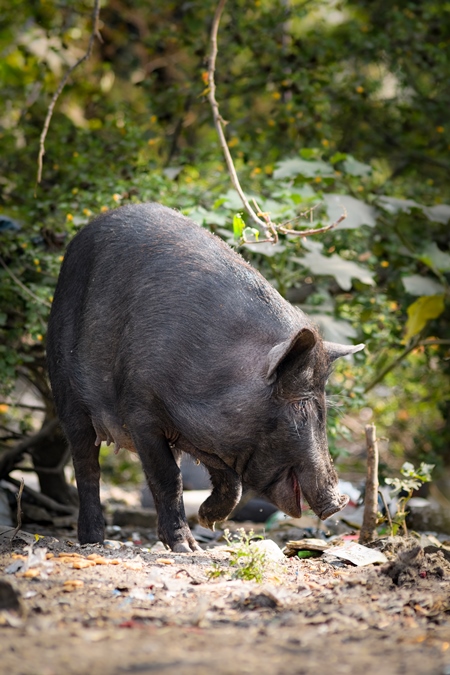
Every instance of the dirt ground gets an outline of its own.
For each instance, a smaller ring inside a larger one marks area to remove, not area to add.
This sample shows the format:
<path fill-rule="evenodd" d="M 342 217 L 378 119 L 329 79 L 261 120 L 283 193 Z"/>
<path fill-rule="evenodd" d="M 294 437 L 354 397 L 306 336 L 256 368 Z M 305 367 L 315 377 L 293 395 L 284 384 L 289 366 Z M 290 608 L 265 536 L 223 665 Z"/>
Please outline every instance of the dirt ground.
<path fill-rule="evenodd" d="M 305 559 L 294 557 L 264 563 L 262 583 L 233 578 L 235 568 L 230 567 L 230 548 L 221 541 L 201 554 L 175 554 L 160 548 L 148 550 L 141 542 L 113 549 L 101 545 L 80 547 L 74 537 L 42 537 L 30 548 L 18 538 L 11 545 L 6 537 L 0 538 L 0 672 L 10 675 L 97 675 L 131 673 L 174 673 L 188 675 L 247 673 L 301 675 L 322 673 L 380 675 L 450 675 L 450 557 L 446 551 L 419 548 L 417 541 L 398 538 L 380 540 L 375 547 L 384 550 L 389 563 L 357 567 L 345 562 L 324 562 L 323 558 Z"/>

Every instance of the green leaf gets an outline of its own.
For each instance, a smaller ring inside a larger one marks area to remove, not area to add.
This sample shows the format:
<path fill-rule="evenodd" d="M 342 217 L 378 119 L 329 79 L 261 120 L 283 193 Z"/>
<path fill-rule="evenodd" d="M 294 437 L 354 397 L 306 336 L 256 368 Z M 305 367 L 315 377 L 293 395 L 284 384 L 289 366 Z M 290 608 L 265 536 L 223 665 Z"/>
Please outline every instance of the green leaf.
<path fill-rule="evenodd" d="M 402 282 L 405 289 L 409 294 L 416 296 L 428 296 L 442 294 L 445 292 L 444 287 L 433 279 L 416 274 L 417 275 L 413 275 L 402 277 Z"/>
<path fill-rule="evenodd" d="M 240 239 L 242 237 L 245 226 L 245 223 L 242 218 L 241 214 L 235 214 L 233 217 L 233 230 L 234 236 L 236 239 Z"/>
<path fill-rule="evenodd" d="M 413 200 L 407 199 L 402 199 L 381 195 L 377 201 L 377 204 L 386 211 L 392 214 L 396 214 L 399 212 L 410 212 L 414 209 L 422 209 L 421 205 Z"/>
<path fill-rule="evenodd" d="M 360 200 L 348 195 L 334 194 L 325 194 L 324 199 L 327 206 L 328 217 L 331 222 L 338 220 L 345 210 L 347 213 L 346 219 L 337 225 L 337 229 L 356 229 L 363 225 L 371 227 L 375 226 L 376 222 L 376 212 L 373 207 Z"/>
<path fill-rule="evenodd" d="M 373 273 L 354 262 L 345 260 L 336 254 L 329 257 L 323 255 L 318 250 L 314 250 L 307 253 L 301 258 L 292 257 L 291 260 L 298 263 L 307 268 L 314 274 L 321 275 L 329 275 L 334 276 L 340 287 L 344 290 L 350 290 L 352 286 L 351 278 L 358 278 L 362 283 L 374 286 Z"/>
<path fill-rule="evenodd" d="M 335 164 L 344 160 L 347 158 L 347 154 L 345 153 L 340 152 L 336 152 L 330 159 L 331 164 Z"/>
<path fill-rule="evenodd" d="M 313 178 L 317 176 L 334 176 L 334 169 L 327 163 L 321 160 L 306 160 L 298 158 L 294 158 L 281 161 L 277 163 L 273 176 L 275 180 L 290 178 L 301 175 L 307 178 Z"/>
<path fill-rule="evenodd" d="M 343 163 L 342 167 L 345 173 L 349 174 L 349 175 L 358 177 L 367 176 L 372 173 L 372 167 L 369 165 L 360 162 L 355 159 L 349 154 Z"/>
<path fill-rule="evenodd" d="M 213 209 L 216 209 L 223 205 L 226 201 L 226 198 L 224 197 L 216 200 L 213 205 Z"/>
<path fill-rule="evenodd" d="M 422 296 L 407 308 L 408 318 L 406 325 L 406 330 L 405 341 L 407 342 L 424 328 L 429 321 L 436 318 L 441 315 L 444 310 L 444 295 L 434 295 L 430 296 Z"/>
<path fill-rule="evenodd" d="M 246 241 L 253 241 L 257 242 L 259 238 L 259 232 L 260 231 L 255 228 L 247 227 L 243 230 L 243 236 Z"/>
<path fill-rule="evenodd" d="M 312 159 L 318 156 L 319 155 L 320 157 L 320 153 L 321 151 L 317 148 L 302 148 L 299 153 L 302 158 L 308 160 Z"/>
<path fill-rule="evenodd" d="M 356 337 L 357 332 L 349 322 L 342 319 L 338 319 L 333 316 L 326 314 L 311 312 L 310 310 L 309 314 L 320 328 L 325 340 L 334 341 L 343 344 L 351 344 L 351 339 Z"/>
<path fill-rule="evenodd" d="M 446 272 L 450 271 L 450 255 L 440 250 L 435 242 L 430 242 L 419 257 L 419 260 L 432 269 L 436 269 L 442 272 Z"/>

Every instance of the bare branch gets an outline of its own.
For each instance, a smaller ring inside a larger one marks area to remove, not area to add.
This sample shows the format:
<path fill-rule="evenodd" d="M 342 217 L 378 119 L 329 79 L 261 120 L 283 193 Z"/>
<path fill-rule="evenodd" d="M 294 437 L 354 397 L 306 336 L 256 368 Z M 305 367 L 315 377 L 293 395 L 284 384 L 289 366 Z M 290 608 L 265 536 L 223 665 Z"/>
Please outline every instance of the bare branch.
<path fill-rule="evenodd" d="M 214 122 L 232 183 L 238 194 L 247 213 L 255 224 L 264 232 L 265 238 L 254 241 L 243 240 L 242 244 L 256 244 L 266 242 L 274 244 L 278 243 L 278 233 L 300 236 L 310 236 L 328 231 L 336 227 L 348 215 L 345 211 L 336 222 L 322 228 L 301 231 L 288 229 L 286 225 L 294 219 L 282 225 L 277 225 L 272 222 L 269 213 L 262 212 L 258 207 L 254 199 L 253 200 L 256 212 L 251 207 L 240 184 L 230 151 L 227 144 L 223 128 L 226 123 L 220 114 L 219 107 L 215 94 L 215 72 L 217 52 L 217 37 L 220 20 L 226 0 L 219 0 L 213 20 L 210 37 L 210 51 L 208 65 L 208 87 L 207 94 L 212 110 Z M 305 213 L 312 213 L 312 208 Z"/>
<path fill-rule="evenodd" d="M 19 279 L 6 264 L 0 256 L 0 264 L 18 286 L 35 300 L 39 303 L 51 308 L 51 304 L 45 300 L 40 298 L 36 295 L 28 288 Z"/>
<path fill-rule="evenodd" d="M 32 498 L 45 507 L 59 513 L 66 515 L 71 515 L 75 513 L 75 508 L 60 503 L 26 485 L 23 487 L 24 492 L 32 497 Z M 14 485 L 19 487 L 21 482 L 9 476 L 4 479 Z"/>
<path fill-rule="evenodd" d="M 53 96 L 49 106 L 40 139 L 38 160 L 37 185 L 42 181 L 43 158 L 45 153 L 45 142 L 55 105 L 70 76 L 76 68 L 89 58 L 92 52 L 94 42 L 97 37 L 101 42 L 101 37 L 98 30 L 98 24 L 100 9 L 100 0 L 95 0 L 92 18 L 93 26 L 86 52 L 65 74 Z"/>
<path fill-rule="evenodd" d="M 293 230 L 285 228 L 283 225 L 278 226 L 278 231 L 283 234 L 291 234 L 299 236 L 310 236 L 326 232 L 334 228 L 347 217 L 347 212 L 344 208 L 344 213 L 340 217 L 340 218 L 333 223 L 329 225 L 319 228 L 307 230 Z"/>
<path fill-rule="evenodd" d="M 215 82 L 214 77 L 217 52 L 217 34 L 220 20 L 226 0 L 220 0 L 215 13 L 212 26 L 210 38 L 210 51 L 208 69 L 208 82 L 209 86 L 207 95 L 212 109 L 214 122 L 219 138 L 220 144 L 222 148 L 227 166 L 233 185 L 238 193 L 245 209 L 252 219 L 265 233 L 267 238 L 271 241 L 274 241 L 270 236 L 267 224 L 256 215 L 249 203 L 241 187 L 226 140 L 222 125 L 224 121 L 220 114 L 218 104 L 215 95 Z"/>
<path fill-rule="evenodd" d="M 359 544 L 367 544 L 373 540 L 376 526 L 378 507 L 378 445 L 376 435 L 376 426 L 372 424 L 365 427 L 365 431 L 367 447 L 367 471 L 363 522 L 360 533 Z"/>
<path fill-rule="evenodd" d="M 18 402 L 14 402 L 0 401 L 0 406 L 5 405 L 9 407 L 18 407 L 27 409 L 32 410 L 45 412 L 45 408 L 40 406 L 31 405 L 25 404 Z"/>
<path fill-rule="evenodd" d="M 384 495 L 382 491 L 378 489 L 378 493 L 381 498 L 382 499 L 386 514 L 386 518 L 387 518 L 389 524 L 390 532 L 391 536 L 393 536 L 393 526 L 392 519 L 390 514 L 389 507 L 387 503 Z"/>

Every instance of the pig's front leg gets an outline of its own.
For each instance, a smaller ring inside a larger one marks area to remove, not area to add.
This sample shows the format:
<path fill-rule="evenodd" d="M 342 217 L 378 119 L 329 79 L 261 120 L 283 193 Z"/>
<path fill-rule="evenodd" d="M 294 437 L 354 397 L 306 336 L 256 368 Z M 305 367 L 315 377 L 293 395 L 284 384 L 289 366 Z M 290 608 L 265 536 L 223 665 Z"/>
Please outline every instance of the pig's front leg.
<path fill-rule="evenodd" d="M 176 552 L 186 552 L 202 550 L 193 537 L 185 516 L 183 500 L 183 489 L 181 472 L 173 453 L 164 437 L 150 432 L 148 428 L 137 430 L 135 425 L 132 434 L 134 442 L 142 463 L 149 487 L 153 495 L 158 516 L 158 535 L 162 542 Z"/>
<path fill-rule="evenodd" d="M 209 471 L 213 487 L 213 490 L 211 494 L 200 507 L 198 514 L 200 524 L 207 528 L 214 529 L 214 523 L 222 521 L 226 519 L 237 505 L 241 497 L 242 491 L 242 485 L 241 480 L 236 472 L 224 464 L 221 468 L 209 466 L 205 463 Z"/>

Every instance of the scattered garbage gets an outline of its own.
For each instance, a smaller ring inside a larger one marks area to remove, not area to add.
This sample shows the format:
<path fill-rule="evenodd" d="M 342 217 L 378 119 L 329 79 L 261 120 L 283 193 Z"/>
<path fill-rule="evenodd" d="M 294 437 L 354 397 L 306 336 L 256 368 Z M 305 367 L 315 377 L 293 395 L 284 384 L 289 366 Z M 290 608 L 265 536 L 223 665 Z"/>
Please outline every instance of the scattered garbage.
<path fill-rule="evenodd" d="M 288 557 L 296 556 L 300 557 L 314 557 L 321 554 L 324 551 L 330 548 L 330 544 L 327 542 L 320 539 L 312 538 L 307 538 L 299 540 L 288 541 L 282 552 Z M 311 555 L 299 555 L 300 553 L 305 554 L 313 554 Z"/>
<path fill-rule="evenodd" d="M 103 546 L 108 549 L 117 550 L 119 550 L 123 546 L 122 542 L 115 540 L 104 540 L 103 542 Z"/>
<path fill-rule="evenodd" d="M 388 559 L 385 554 L 380 551 L 359 544 L 355 542 L 347 542 L 341 546 L 332 546 L 326 549 L 327 556 L 337 557 L 348 561 L 357 566 L 363 566 L 373 564 L 387 563 Z"/>
<path fill-rule="evenodd" d="M 252 542 L 252 547 L 256 548 L 260 551 L 264 553 L 266 561 L 273 562 L 278 562 L 283 561 L 285 557 L 282 551 L 277 544 L 273 541 L 269 539 L 265 539 Z"/>

